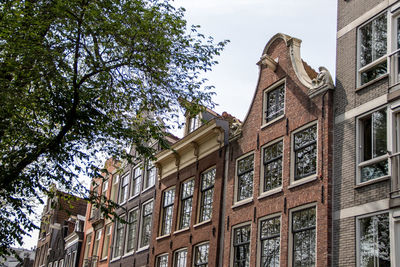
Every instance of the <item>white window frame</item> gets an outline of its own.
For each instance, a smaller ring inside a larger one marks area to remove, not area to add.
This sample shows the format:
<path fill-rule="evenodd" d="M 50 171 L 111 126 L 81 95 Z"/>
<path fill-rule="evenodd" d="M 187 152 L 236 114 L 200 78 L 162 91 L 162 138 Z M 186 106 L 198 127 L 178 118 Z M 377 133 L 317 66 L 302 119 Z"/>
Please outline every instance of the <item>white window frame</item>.
<path fill-rule="evenodd" d="M 234 235 L 235 229 L 240 228 L 245 226 L 249 226 L 250 228 L 250 233 L 249 252 L 249 262 L 251 260 L 252 250 L 251 252 L 252 244 L 252 239 L 251 237 L 253 233 L 252 232 L 252 222 L 250 221 L 245 221 L 247 222 L 240 223 L 235 225 L 231 227 L 231 231 L 230 238 L 231 236 L 230 243 L 230 252 L 231 250 L 230 257 L 230 266 L 234 266 L 234 258 L 235 254 L 234 249 Z M 250 263 L 250 267 L 251 266 L 251 262 Z"/>
<path fill-rule="evenodd" d="M 111 236 L 112 238 L 112 223 L 110 223 L 105 225 L 105 233 L 102 244 L 101 255 L 101 260 L 104 260 L 108 258 L 108 253 L 109 255 L 110 249 L 109 251 L 110 244 L 112 241 Z M 105 241 L 107 237 L 108 235 L 108 243 L 106 247 L 105 245 Z M 103 257 L 104 251 L 106 248 L 107 250 L 107 255 Z M 108 232 L 107 230 L 108 228 Z"/>
<path fill-rule="evenodd" d="M 102 188 L 102 195 L 105 197 L 107 197 L 108 186 L 109 184 L 109 179 L 107 179 L 103 181 Z"/>
<path fill-rule="evenodd" d="M 129 190 L 130 191 L 129 196 L 129 200 L 133 199 L 134 198 L 140 194 L 142 190 L 142 183 L 144 171 L 142 162 L 138 164 L 132 168 L 131 175 Z M 140 177 L 136 179 L 136 170 L 140 169 Z M 138 192 L 134 192 L 134 190 L 136 187 L 136 181 L 139 185 L 138 186 Z"/>
<path fill-rule="evenodd" d="M 394 224 L 395 220 L 393 217 L 393 211 L 391 210 L 382 210 L 382 211 L 371 213 L 361 215 L 356 217 L 356 266 L 359 267 L 360 265 L 360 258 L 361 254 L 360 249 L 360 220 L 364 218 L 372 217 L 378 215 L 387 213 L 388 214 L 389 226 L 389 243 L 391 252 L 390 255 L 391 266 L 397 266 L 393 264 L 395 259 L 396 254 L 395 247 L 393 246 L 395 241 L 393 240 L 394 234 Z"/>
<path fill-rule="evenodd" d="M 156 267 L 159 267 L 160 265 L 159 261 L 161 257 L 165 257 L 166 255 L 167 259 L 167 265 L 168 267 L 169 257 L 168 253 L 162 253 L 164 254 L 157 255 L 156 258 Z"/>
<path fill-rule="evenodd" d="M 172 187 L 167 188 L 161 192 L 163 193 L 161 194 L 162 198 L 161 205 L 162 203 L 161 210 L 160 222 L 159 236 L 165 236 L 170 235 L 173 230 L 174 214 L 175 202 L 176 194 L 176 190 L 175 186 L 170 186 Z M 168 233 L 164 233 L 164 229 L 165 221 L 164 222 L 165 209 L 172 207 L 172 213 L 170 230 Z M 165 193 L 172 190 L 174 191 L 174 195 L 173 200 L 171 205 L 170 203 L 167 207 L 163 206 L 165 205 Z"/>
<path fill-rule="evenodd" d="M 113 238 L 114 236 L 112 245 L 113 247 L 112 253 L 112 257 L 111 257 L 113 260 L 118 259 L 122 257 L 124 251 L 124 247 L 125 229 L 125 225 L 118 221 L 117 221 L 114 223 Z M 115 250 L 117 246 L 116 247 L 117 238 L 118 224 L 120 224 L 121 223 L 123 225 L 122 230 L 123 231 L 122 236 L 122 242 L 120 242 L 122 247 L 120 249 L 120 255 L 116 256 L 115 255 Z M 119 217 L 122 219 L 125 219 L 125 214 L 121 214 Z"/>
<path fill-rule="evenodd" d="M 381 110 L 386 110 L 386 126 L 387 150 L 390 151 L 390 144 L 391 144 L 389 135 L 391 134 L 391 129 L 392 125 L 390 119 L 391 112 L 387 106 L 382 106 L 371 110 L 366 113 L 364 113 L 356 118 L 356 185 L 361 185 L 373 183 L 378 182 L 391 176 L 391 163 L 389 159 L 389 155 L 385 154 L 369 160 L 361 162 L 361 155 L 363 148 L 361 145 L 361 138 L 362 133 L 361 126 L 361 120 L 375 112 Z M 388 175 L 386 175 L 376 178 L 363 182 L 361 182 L 361 168 L 384 160 L 386 159 L 388 162 Z"/>
<path fill-rule="evenodd" d="M 117 175 L 113 175 L 113 180 L 112 182 L 110 195 L 110 199 L 115 202 L 118 203 L 119 199 L 119 179 L 120 175 L 118 173 Z"/>
<path fill-rule="evenodd" d="M 303 184 L 317 179 L 319 169 L 319 125 L 318 120 L 314 120 L 302 126 L 291 132 L 291 151 L 290 156 L 291 154 L 290 167 L 290 184 L 289 188 L 294 186 L 301 185 Z M 317 138 L 316 143 L 316 173 L 307 176 L 295 181 L 295 162 L 294 139 L 295 134 L 296 134 L 304 130 L 313 126 L 316 125 L 316 134 Z"/>
<path fill-rule="evenodd" d="M 93 247 L 92 256 L 99 256 L 100 244 L 101 246 L 100 242 L 102 237 L 102 231 L 103 233 L 102 229 L 99 229 L 94 232 L 95 237 Z M 97 242 L 97 251 L 95 251 L 96 245 Z"/>
<path fill-rule="evenodd" d="M 292 222 L 292 214 L 297 211 L 303 210 L 304 209 L 315 208 L 315 219 L 316 217 L 315 228 L 315 266 L 319 266 L 318 263 L 318 211 L 318 207 L 317 203 L 313 202 L 314 203 L 311 203 L 296 207 L 289 210 L 289 234 L 288 255 L 288 266 L 291 267 L 293 266 L 293 248 L 294 244 L 293 243 Z"/>
<path fill-rule="evenodd" d="M 186 122 L 187 126 L 186 127 L 186 135 L 191 133 L 198 129 L 202 124 L 202 111 L 194 116 L 190 117 L 188 115 Z M 194 120 L 195 118 L 195 125 L 193 129 L 192 128 L 191 126 L 193 118 Z"/>
<path fill-rule="evenodd" d="M 137 252 L 147 249 L 149 247 L 151 240 L 150 241 L 148 245 L 142 246 L 142 239 L 143 223 L 144 207 L 151 202 L 153 202 L 153 208 L 152 212 L 150 216 L 150 222 L 151 228 L 152 228 L 154 221 L 153 222 L 154 208 L 154 204 L 153 199 L 150 199 L 142 204 L 141 209 L 141 211 L 139 215 L 140 217 L 140 223 L 138 237 L 138 247 Z"/>
<path fill-rule="evenodd" d="M 259 176 L 260 180 L 259 193 L 261 197 L 268 196 L 275 193 L 280 192 L 282 191 L 283 187 L 283 177 L 284 169 L 285 163 L 284 165 L 285 159 L 285 152 L 284 154 L 285 145 L 284 138 L 280 137 L 263 145 L 260 150 L 261 151 L 260 164 L 260 174 Z M 264 154 L 265 156 L 264 150 L 268 147 L 280 142 L 282 142 L 282 169 L 281 186 L 274 188 L 270 190 L 264 191 L 265 180 L 264 173 L 265 168 L 264 163 Z"/>
<path fill-rule="evenodd" d="M 118 195 L 118 203 L 121 205 L 125 204 L 127 201 L 129 197 L 130 178 L 131 173 L 130 171 L 126 171 L 121 177 L 121 182 L 119 187 L 120 187 Z M 121 200 L 121 195 L 123 191 L 121 190 L 126 186 L 127 188 L 127 190 L 126 195 L 122 201 Z M 124 184 L 124 180 L 127 177 L 128 182 L 125 186 Z"/>
<path fill-rule="evenodd" d="M 209 264 L 210 258 L 210 243 L 209 241 L 205 241 L 203 242 L 197 243 L 197 244 L 193 246 L 192 259 L 193 257 L 192 263 L 192 267 L 195 267 L 196 253 L 196 248 L 200 246 L 208 244 L 208 260 L 207 265 L 210 266 L 210 262 Z"/>
<path fill-rule="evenodd" d="M 201 215 L 201 214 L 203 207 L 202 199 L 203 197 L 203 192 L 206 192 L 204 191 L 202 191 L 202 174 L 212 170 L 214 168 L 216 173 L 216 166 L 213 166 L 201 172 L 200 177 L 200 182 L 198 186 L 199 188 L 197 211 L 197 218 L 196 220 L 197 224 L 203 223 L 212 220 L 212 210 L 210 219 L 204 220 L 202 220 Z M 212 188 L 213 192 L 213 197 L 214 199 L 215 191 L 215 186 L 216 174 L 214 178 L 214 183 Z M 211 190 L 211 187 L 209 187 L 206 191 Z M 193 210 L 193 205 L 192 208 Z M 212 209 L 213 211 L 213 206 Z"/>
<path fill-rule="evenodd" d="M 190 227 L 192 218 L 193 216 L 193 205 L 194 197 L 195 185 L 195 181 L 194 177 L 191 177 L 181 182 L 180 187 L 178 201 L 179 199 L 178 210 L 178 215 L 177 220 L 176 227 L 178 231 L 181 230 L 187 229 Z M 182 212 L 184 200 L 185 201 L 189 199 L 187 198 L 183 200 L 182 198 L 183 186 L 186 182 L 187 183 L 191 181 L 193 181 L 193 191 L 191 197 L 188 198 L 191 198 L 191 211 L 189 221 L 189 226 L 185 227 L 181 227 Z"/>
<path fill-rule="evenodd" d="M 253 201 L 252 200 L 254 196 L 254 186 L 255 166 L 255 153 L 253 150 L 242 155 L 236 159 L 235 166 L 235 175 L 234 194 L 234 206 L 235 206 L 247 203 L 251 201 Z M 243 159 L 251 155 L 252 155 L 253 155 L 253 175 L 252 192 L 252 196 L 249 197 L 238 201 L 238 162 Z"/>
<path fill-rule="evenodd" d="M 128 223 L 126 224 L 125 239 L 124 256 L 127 255 L 133 254 L 136 250 L 136 246 L 138 239 L 137 232 L 138 234 L 138 229 L 140 222 L 140 216 L 139 207 L 135 207 L 128 212 L 127 213 L 127 221 Z M 134 212 L 137 212 L 136 222 L 135 233 L 135 237 L 132 251 L 128 252 L 127 250 L 128 246 L 128 242 L 129 226 L 130 226 L 129 219 L 129 215 Z"/>
<path fill-rule="evenodd" d="M 92 244 L 92 236 L 94 235 L 93 232 L 90 233 L 86 235 L 85 248 L 84 255 L 84 259 L 89 259 L 87 258 L 91 257 L 91 255 L 90 251 Z"/>
<path fill-rule="evenodd" d="M 361 73 L 365 71 L 370 69 L 386 60 L 387 69 L 387 73 L 390 73 L 389 66 L 389 50 L 392 47 L 391 42 L 392 38 L 391 37 L 392 33 L 391 28 L 392 15 L 387 8 L 387 10 L 383 11 L 366 21 L 357 28 L 357 83 L 357 87 L 363 86 L 363 85 L 371 83 L 381 77 L 376 78 L 361 85 Z M 360 30 L 369 23 L 376 19 L 383 14 L 386 13 L 387 25 L 387 50 L 385 55 L 377 59 L 362 67 L 360 62 L 361 46 L 361 34 Z"/>
<path fill-rule="evenodd" d="M 143 179 L 143 188 L 142 193 L 155 186 L 155 185 L 157 178 L 157 169 L 154 163 L 148 160 L 145 165 L 146 168 L 145 169 Z M 151 169 L 154 169 L 155 176 L 152 184 L 149 185 L 148 182 L 148 176 L 150 172 L 148 171 Z M 150 168 L 150 163 L 152 167 Z"/>
<path fill-rule="evenodd" d="M 286 94 L 287 90 L 286 86 L 287 86 L 286 82 L 286 78 L 283 78 L 264 90 L 263 93 L 263 109 L 261 128 L 263 128 L 281 119 L 285 116 L 286 102 Z M 284 103 L 283 114 L 275 118 L 268 122 L 266 122 L 267 102 L 268 93 L 269 93 L 274 90 L 281 86 L 283 84 L 284 86 Z"/>
<path fill-rule="evenodd" d="M 62 260 L 59 260 L 59 262 L 58 266 L 60 267 L 64 267 L 64 259 L 60 259 Z"/>
<path fill-rule="evenodd" d="M 257 241 L 259 245 L 257 245 L 257 266 L 261 267 L 261 222 L 267 220 L 277 218 L 279 217 L 280 225 L 280 231 L 279 242 L 280 246 L 279 251 L 279 257 L 281 261 L 282 245 L 282 232 L 283 234 L 282 227 L 282 215 L 279 211 L 278 213 L 270 214 L 262 217 L 258 219 L 258 223 L 257 230 L 258 228 L 257 237 Z"/>
<path fill-rule="evenodd" d="M 185 251 L 186 251 L 187 255 L 186 253 L 186 266 L 188 262 L 188 249 L 186 248 L 182 248 L 177 250 L 173 253 L 173 266 L 176 267 L 177 267 L 177 261 L 176 256 L 177 258 L 178 253 Z"/>

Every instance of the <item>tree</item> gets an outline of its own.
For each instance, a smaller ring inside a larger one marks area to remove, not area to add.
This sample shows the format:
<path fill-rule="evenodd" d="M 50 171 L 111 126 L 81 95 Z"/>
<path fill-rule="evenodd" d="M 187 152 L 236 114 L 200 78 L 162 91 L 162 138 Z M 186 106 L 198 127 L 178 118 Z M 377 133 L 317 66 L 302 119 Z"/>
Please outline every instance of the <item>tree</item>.
<path fill-rule="evenodd" d="M 42 193 L 51 194 L 50 185 L 56 183 L 66 191 L 86 196 L 88 200 L 94 201 L 76 179 L 83 174 L 91 177 L 99 175 L 97 160 L 100 155 L 130 160 L 125 148 L 132 144 L 142 155 L 151 156 L 152 150 L 145 145 L 151 140 L 156 140 L 165 148 L 166 125 L 174 119 L 179 109 L 187 109 L 191 112 L 196 112 L 200 106 L 212 106 L 210 87 L 206 86 L 200 75 L 217 63 L 214 58 L 221 52 L 227 41 L 215 43 L 212 38 L 198 33 L 198 26 L 187 27 L 182 8 L 176 9 L 166 0 L 8 0 L 0 4 L 0 166 L 0 255 L 7 253 L 6 248 L 16 241 L 21 244 L 23 235 L 37 227 L 28 217 L 33 213 L 33 203 L 26 200 L 34 198 L 42 202 Z"/>

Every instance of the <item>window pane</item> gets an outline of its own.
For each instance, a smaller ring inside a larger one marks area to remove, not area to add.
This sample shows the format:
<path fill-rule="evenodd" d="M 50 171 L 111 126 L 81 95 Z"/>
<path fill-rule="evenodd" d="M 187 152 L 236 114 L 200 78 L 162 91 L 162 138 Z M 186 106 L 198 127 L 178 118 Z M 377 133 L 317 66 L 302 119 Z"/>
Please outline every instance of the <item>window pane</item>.
<path fill-rule="evenodd" d="M 175 257 L 174 267 L 186 267 L 187 261 L 187 250 L 184 250 L 176 252 Z"/>
<path fill-rule="evenodd" d="M 315 247 L 316 219 L 315 208 L 311 208 L 293 212 L 292 217 L 293 248 L 293 266 L 315 266 Z"/>
<path fill-rule="evenodd" d="M 267 106 L 266 115 L 266 122 L 268 122 L 280 116 L 284 113 L 284 92 L 285 84 L 281 85 L 277 88 L 267 93 L 267 99 L 266 108 Z"/>
<path fill-rule="evenodd" d="M 192 210 L 192 202 L 194 186 L 194 180 L 190 180 L 182 184 L 181 201 L 181 206 L 180 223 L 179 228 L 182 229 L 190 226 L 190 222 Z"/>
<path fill-rule="evenodd" d="M 216 170 L 215 168 L 212 169 L 206 172 L 202 173 L 201 177 L 201 181 L 202 185 L 201 192 L 200 215 L 199 222 L 205 221 L 211 219 L 212 215 L 212 209 L 214 185 Z"/>
<path fill-rule="evenodd" d="M 195 255 L 194 266 L 208 267 L 208 256 L 209 244 L 207 243 L 208 244 L 203 244 L 195 247 Z"/>
<path fill-rule="evenodd" d="M 157 259 L 157 267 L 167 267 L 168 265 L 168 255 L 164 255 L 162 256 L 158 256 Z"/>
<path fill-rule="evenodd" d="M 283 141 L 279 142 L 265 148 L 264 151 L 264 191 L 266 191 L 282 186 L 282 157 Z"/>
<path fill-rule="evenodd" d="M 298 180 L 312 174 L 316 174 L 317 158 L 317 125 L 314 125 L 302 131 L 295 134 L 294 137 L 295 166 L 295 180 Z"/>
<path fill-rule="evenodd" d="M 163 215 L 161 235 L 165 235 L 170 233 L 171 232 L 172 224 L 173 212 L 173 208 L 175 193 L 175 189 L 170 189 L 166 191 L 164 191 L 163 204 Z"/>
<path fill-rule="evenodd" d="M 136 239 L 137 221 L 138 210 L 134 210 L 129 213 L 128 223 L 127 240 L 127 245 L 126 252 L 130 252 L 134 250 L 135 243 Z"/>
<path fill-rule="evenodd" d="M 254 155 L 252 154 L 238 161 L 237 175 L 238 179 L 237 187 L 237 199 L 238 201 L 251 197 L 253 193 L 252 188 L 253 190 L 253 163 Z"/>
<path fill-rule="evenodd" d="M 140 245 L 142 247 L 149 245 L 151 234 L 151 223 L 153 208 L 153 202 L 151 202 L 144 205 L 142 215 L 142 223 Z"/>
<path fill-rule="evenodd" d="M 234 247 L 234 266 L 237 267 L 246 267 L 250 266 L 249 261 L 250 263 L 250 256 L 249 251 L 250 239 L 251 229 L 249 224 L 245 226 L 234 229 L 233 245 Z"/>

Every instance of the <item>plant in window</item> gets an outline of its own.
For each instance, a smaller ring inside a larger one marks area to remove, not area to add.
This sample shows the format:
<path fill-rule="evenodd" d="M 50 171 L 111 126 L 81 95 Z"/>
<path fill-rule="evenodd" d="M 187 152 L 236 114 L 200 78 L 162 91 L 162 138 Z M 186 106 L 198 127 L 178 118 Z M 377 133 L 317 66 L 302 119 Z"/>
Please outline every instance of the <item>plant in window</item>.
<path fill-rule="evenodd" d="M 266 122 L 269 122 L 278 117 L 284 114 L 284 106 L 285 88 L 285 84 L 282 84 L 276 88 L 268 92 L 267 91 L 266 104 L 266 114 L 265 118 Z"/>
<path fill-rule="evenodd" d="M 372 160 L 371 164 L 361 164 L 360 169 L 360 182 L 370 181 L 369 180 L 388 175 L 388 160 L 385 158 L 380 160 L 379 157 L 387 154 L 387 137 L 386 110 L 384 109 L 372 113 L 360 119 L 360 162 L 363 162 Z M 371 159 L 377 159 L 376 161 Z"/>
<path fill-rule="evenodd" d="M 215 177 L 216 169 L 214 168 L 210 170 L 203 173 L 202 172 L 201 179 L 201 188 L 200 211 L 199 222 L 204 222 L 202 221 L 210 220 L 212 216 L 212 210 L 213 196 Z"/>
<path fill-rule="evenodd" d="M 292 213 L 292 226 L 293 248 L 293 267 L 311 266 L 315 266 L 315 262 L 316 226 L 316 212 L 315 208 L 310 208 L 298 211 Z"/>
<path fill-rule="evenodd" d="M 281 186 L 282 184 L 282 160 L 283 140 L 269 146 L 264 149 L 264 158 L 263 156 L 264 164 L 264 192 Z"/>
<path fill-rule="evenodd" d="M 180 216 L 179 229 L 181 229 L 189 227 L 192 211 L 192 203 L 194 187 L 194 180 L 192 179 L 182 184 L 181 191 L 181 205 Z"/>
<path fill-rule="evenodd" d="M 253 193 L 253 163 L 254 155 L 252 154 L 242 159 L 238 160 L 237 165 L 237 201 L 238 201 L 251 197 Z"/>
<path fill-rule="evenodd" d="M 295 175 L 294 180 L 298 180 L 308 176 L 316 173 L 317 161 L 317 125 L 314 125 L 294 134 L 294 149 L 295 169 L 294 167 Z"/>
<path fill-rule="evenodd" d="M 233 240 L 234 258 L 233 263 L 234 261 L 234 267 L 249 267 L 250 265 L 250 242 L 251 230 L 250 225 L 246 225 L 246 226 L 239 227 L 234 229 L 233 236 Z"/>
<path fill-rule="evenodd" d="M 268 219 L 261 221 L 260 230 L 261 252 L 261 266 L 279 267 L 280 261 L 280 220 L 279 216 L 274 218 Z"/>

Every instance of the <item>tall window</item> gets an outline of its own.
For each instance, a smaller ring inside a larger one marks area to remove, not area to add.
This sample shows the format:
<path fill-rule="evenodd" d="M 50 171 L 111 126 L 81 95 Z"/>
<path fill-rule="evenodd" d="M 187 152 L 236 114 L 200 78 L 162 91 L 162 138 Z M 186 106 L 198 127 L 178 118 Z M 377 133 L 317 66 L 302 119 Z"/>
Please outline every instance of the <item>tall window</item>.
<path fill-rule="evenodd" d="M 101 258 L 104 259 L 108 257 L 109 246 L 111 238 L 112 225 L 111 223 L 107 225 L 106 226 L 105 231 L 105 235 L 103 243 L 102 253 Z"/>
<path fill-rule="evenodd" d="M 149 245 L 150 240 L 151 236 L 151 224 L 153 209 L 153 201 L 152 201 L 143 205 L 142 210 L 141 226 L 140 243 L 140 247 L 144 247 Z"/>
<path fill-rule="evenodd" d="M 316 208 L 314 207 L 292 212 L 292 229 L 293 251 L 293 267 L 311 266 L 315 266 L 316 234 Z"/>
<path fill-rule="evenodd" d="M 112 188 L 111 189 L 110 199 L 115 202 L 117 202 L 118 190 L 119 179 L 119 175 L 114 175 L 116 176 L 113 176 Z"/>
<path fill-rule="evenodd" d="M 245 157 L 237 161 L 237 201 L 239 201 L 252 197 L 253 191 L 253 165 L 254 155 L 252 154 L 250 155 Z"/>
<path fill-rule="evenodd" d="M 102 194 L 105 198 L 107 193 L 108 187 L 108 182 L 109 184 L 108 180 L 106 180 L 103 182 L 102 189 Z"/>
<path fill-rule="evenodd" d="M 272 90 L 270 90 L 266 92 L 265 115 L 265 122 L 268 122 L 267 123 L 284 114 L 284 108 L 285 88 L 285 84 L 281 84 L 276 88 Z"/>
<path fill-rule="evenodd" d="M 119 198 L 119 203 L 123 203 L 127 200 L 128 196 L 128 192 L 129 176 L 129 172 L 125 174 L 124 174 L 121 180 L 121 188 Z"/>
<path fill-rule="evenodd" d="M 294 181 L 299 180 L 308 176 L 316 173 L 317 163 L 317 126 L 316 124 L 312 126 L 298 132 L 294 133 L 294 173 L 295 171 Z"/>
<path fill-rule="evenodd" d="M 142 168 L 143 167 L 139 166 L 134 169 L 133 174 L 131 186 L 131 190 L 130 195 L 131 197 L 139 194 L 140 193 L 141 185 L 142 172 Z"/>
<path fill-rule="evenodd" d="M 181 187 L 181 199 L 180 212 L 179 229 L 181 229 L 186 228 L 190 226 L 190 222 L 192 211 L 192 203 L 194 187 L 194 181 L 192 178 L 191 180 L 184 182 Z"/>
<path fill-rule="evenodd" d="M 102 230 L 100 229 L 95 232 L 95 239 L 93 251 L 93 256 L 97 256 L 98 254 L 99 246 L 102 233 Z"/>
<path fill-rule="evenodd" d="M 144 189 L 146 189 L 154 185 L 155 184 L 156 176 L 156 169 L 155 167 L 151 161 L 148 161 L 147 166 L 146 177 L 145 175 Z"/>
<path fill-rule="evenodd" d="M 157 256 L 156 261 L 156 266 L 159 267 L 168 267 L 168 254 L 164 254 L 164 255 Z"/>
<path fill-rule="evenodd" d="M 199 126 L 200 128 L 200 119 L 199 115 L 197 115 L 195 116 L 190 118 L 189 121 L 188 133 L 192 132 L 198 128 Z"/>
<path fill-rule="evenodd" d="M 164 190 L 163 197 L 163 205 L 162 218 L 161 235 L 165 235 L 170 233 L 172 225 L 173 209 L 175 193 L 175 188 L 172 188 L 165 191 Z"/>
<path fill-rule="evenodd" d="M 123 244 L 124 230 L 124 224 L 119 221 L 116 222 L 116 227 L 114 243 L 114 247 L 113 254 L 114 252 L 113 258 L 121 257 Z"/>
<path fill-rule="evenodd" d="M 199 267 L 208 267 L 208 261 L 209 247 L 209 243 L 205 243 L 195 246 L 194 253 L 194 266 Z"/>
<path fill-rule="evenodd" d="M 86 243 L 85 251 L 84 255 L 84 259 L 88 259 L 91 246 L 91 244 L 92 234 L 89 234 L 88 236 L 87 234 Z"/>
<path fill-rule="evenodd" d="M 382 267 L 391 266 L 390 257 L 390 244 L 389 221 L 388 213 L 383 214 L 375 215 L 374 216 L 362 218 L 358 220 L 359 226 L 358 246 L 359 248 L 359 267 Z"/>
<path fill-rule="evenodd" d="M 360 182 L 368 181 L 383 176 L 388 175 L 388 162 L 386 154 L 387 154 L 387 132 L 386 113 L 386 109 L 382 109 L 367 115 L 359 120 L 359 141 L 360 145 L 359 158 Z"/>
<path fill-rule="evenodd" d="M 138 209 L 136 209 L 131 211 L 130 211 L 128 215 L 128 223 L 127 232 L 126 249 L 126 253 L 132 252 L 134 249 L 136 238 L 136 233 L 138 221 Z"/>
<path fill-rule="evenodd" d="M 261 255 L 261 266 L 280 267 L 280 217 L 275 217 L 267 219 L 261 221 L 260 228 L 260 235 L 261 249 L 260 247 Z"/>
<path fill-rule="evenodd" d="M 234 253 L 233 266 L 236 267 L 249 267 L 250 265 L 250 255 L 249 251 L 250 247 L 251 227 L 250 225 L 246 225 L 244 226 L 238 227 L 234 229 L 233 234 L 233 247 Z"/>
<path fill-rule="evenodd" d="M 273 144 L 266 147 L 265 146 L 263 159 L 264 167 L 264 179 L 263 192 L 268 191 L 282 186 L 282 166 L 283 144 L 283 140 Z"/>
<path fill-rule="evenodd" d="M 187 263 L 187 249 L 181 249 L 183 250 L 176 251 L 174 254 L 174 267 L 186 267 Z"/>
<path fill-rule="evenodd" d="M 200 201 L 200 205 L 199 222 L 204 222 L 202 221 L 210 220 L 212 216 L 212 211 L 213 195 L 215 178 L 216 170 L 215 168 L 212 169 L 207 171 L 201 174 L 201 184 Z"/>
<path fill-rule="evenodd" d="M 386 57 L 387 51 L 387 17 L 386 13 L 383 13 L 359 28 L 359 76 L 360 86 L 387 73 L 387 61 Z"/>

